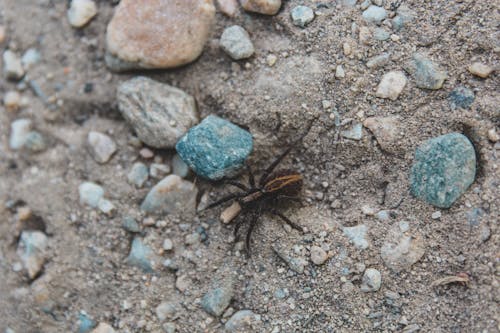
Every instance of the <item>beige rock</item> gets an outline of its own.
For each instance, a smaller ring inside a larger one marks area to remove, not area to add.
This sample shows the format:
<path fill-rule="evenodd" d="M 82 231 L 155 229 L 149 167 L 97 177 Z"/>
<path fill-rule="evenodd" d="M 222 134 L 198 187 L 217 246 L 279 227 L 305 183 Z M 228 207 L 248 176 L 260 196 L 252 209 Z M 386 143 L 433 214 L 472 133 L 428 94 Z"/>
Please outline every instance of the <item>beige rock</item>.
<path fill-rule="evenodd" d="M 79 28 L 85 26 L 97 13 L 97 7 L 94 1 L 90 0 L 72 0 L 70 7 L 67 14 L 70 25 L 74 27 Z"/>
<path fill-rule="evenodd" d="M 493 142 L 496 142 L 500 140 L 500 134 L 493 128 L 489 130 L 488 131 L 488 139 Z"/>
<path fill-rule="evenodd" d="M 489 66 L 479 62 L 475 62 L 468 67 L 469 72 L 473 74 L 482 78 L 486 78 L 493 72 L 493 68 Z"/>
<path fill-rule="evenodd" d="M 15 111 L 16 110 L 20 107 L 21 101 L 21 95 L 16 91 L 8 91 L 4 96 L 4 104 L 7 110 L 11 111 Z"/>
<path fill-rule="evenodd" d="M 91 333 L 114 333 L 115 331 L 109 324 L 101 322 Z"/>
<path fill-rule="evenodd" d="M 376 96 L 382 98 L 387 98 L 392 100 L 396 100 L 404 88 L 407 82 L 406 77 L 403 72 L 399 71 L 394 71 L 387 73 L 383 76 L 381 81 L 377 87 Z"/>
<path fill-rule="evenodd" d="M 242 208 L 241 207 L 240 205 L 236 200 L 232 205 L 227 208 L 221 213 L 220 218 L 222 222 L 222 223 L 226 224 L 232 221 L 240 212 Z"/>
<path fill-rule="evenodd" d="M 107 58 L 107 65 L 114 70 L 123 70 L 137 68 L 170 68 L 180 66 L 194 61 L 201 53 L 211 31 L 211 27 L 214 21 L 215 8 L 211 0 L 185 0 L 181 1 L 161 0 L 122 0 L 118 6 L 114 15 L 107 28 L 106 42 L 108 54 L 112 56 Z M 120 63 L 117 58 L 121 61 L 125 63 Z"/>
<path fill-rule="evenodd" d="M 396 152 L 400 147 L 397 145 L 399 137 L 400 126 L 399 122 L 396 117 L 372 117 L 365 120 L 363 124 L 368 129 L 373 133 L 377 140 L 383 150 L 391 152 Z"/>
<path fill-rule="evenodd" d="M 318 265 L 322 265 L 328 258 L 328 256 L 326 252 L 320 247 L 316 246 L 312 246 L 310 250 L 311 260 L 314 264 Z"/>
<path fill-rule="evenodd" d="M 241 6 L 247 11 L 254 12 L 267 15 L 275 15 L 279 10 L 281 6 L 281 0 L 240 0 Z"/>
<path fill-rule="evenodd" d="M 217 3 L 219 8 L 221 12 L 230 17 L 235 17 L 238 11 L 238 5 L 237 0 L 217 0 Z"/>
<path fill-rule="evenodd" d="M 369 45 L 371 44 L 372 40 L 372 33 L 368 27 L 364 26 L 361 26 L 359 30 L 359 40 L 362 44 Z"/>

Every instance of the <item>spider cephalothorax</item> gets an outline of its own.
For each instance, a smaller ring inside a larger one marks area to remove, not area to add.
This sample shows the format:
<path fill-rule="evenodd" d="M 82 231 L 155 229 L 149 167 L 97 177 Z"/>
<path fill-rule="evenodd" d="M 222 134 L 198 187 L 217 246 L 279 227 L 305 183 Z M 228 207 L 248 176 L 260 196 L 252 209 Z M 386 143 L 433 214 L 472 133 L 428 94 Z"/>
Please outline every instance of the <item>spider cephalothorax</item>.
<path fill-rule="evenodd" d="M 264 170 L 257 184 L 251 169 L 248 165 L 248 185 L 229 180 L 225 183 L 238 187 L 242 192 L 230 194 L 206 207 L 206 209 L 212 208 L 228 201 L 234 200 L 240 205 L 241 209 L 239 216 L 243 215 L 251 214 L 248 230 L 246 236 L 246 243 L 247 254 L 250 254 L 250 238 L 253 230 L 260 216 L 266 212 L 278 216 L 281 220 L 295 229 L 302 231 L 303 229 L 285 216 L 276 209 L 276 205 L 285 200 L 295 200 L 299 201 L 299 195 L 302 189 L 303 179 L 302 175 L 296 171 L 285 169 L 274 171 L 277 166 L 287 155 L 293 147 L 293 145 L 279 155 L 269 167 Z M 237 240 L 238 237 L 238 230 L 246 220 L 240 218 L 236 223 L 234 233 Z"/>

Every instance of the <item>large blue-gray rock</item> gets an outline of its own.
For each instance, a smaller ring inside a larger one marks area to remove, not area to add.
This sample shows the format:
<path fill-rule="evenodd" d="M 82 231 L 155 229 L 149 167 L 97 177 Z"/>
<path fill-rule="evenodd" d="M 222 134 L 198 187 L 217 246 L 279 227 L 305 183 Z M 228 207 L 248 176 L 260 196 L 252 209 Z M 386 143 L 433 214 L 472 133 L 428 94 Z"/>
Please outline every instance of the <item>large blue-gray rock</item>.
<path fill-rule="evenodd" d="M 235 173 L 238 169 L 242 167 L 253 146 L 253 140 L 251 134 L 247 131 L 224 119 L 212 115 L 207 117 L 198 125 L 190 129 L 187 134 L 180 139 L 176 146 L 176 150 L 183 161 L 200 176 L 213 180 L 217 180 Z"/>
<path fill-rule="evenodd" d="M 467 189 L 471 185 L 475 178 L 476 168 L 476 157 L 473 145 L 464 135 L 457 133 L 450 133 L 426 141 L 416 149 L 414 162 L 411 171 L 410 179 L 411 185 L 411 191 L 414 196 L 427 202 L 435 206 L 443 208 L 449 208 Z"/>

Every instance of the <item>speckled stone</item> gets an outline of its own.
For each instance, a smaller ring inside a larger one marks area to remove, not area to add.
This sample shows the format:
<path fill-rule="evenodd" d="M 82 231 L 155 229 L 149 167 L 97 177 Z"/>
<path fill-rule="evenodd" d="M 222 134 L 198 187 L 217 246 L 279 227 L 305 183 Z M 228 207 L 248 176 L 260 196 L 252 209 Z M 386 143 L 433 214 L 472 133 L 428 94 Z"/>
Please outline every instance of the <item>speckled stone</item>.
<path fill-rule="evenodd" d="M 454 89 L 449 95 L 449 100 L 451 109 L 461 108 L 466 109 L 468 109 L 472 104 L 474 102 L 475 96 L 473 91 L 465 87 L 461 86 L 459 86 Z"/>
<path fill-rule="evenodd" d="M 233 25 L 225 29 L 222 34 L 220 40 L 220 46 L 231 58 L 235 60 L 239 60 L 248 58 L 253 55 L 254 51 L 254 47 L 249 35 L 247 31 L 242 27 L 237 25 Z"/>
<path fill-rule="evenodd" d="M 414 162 L 410 173 L 411 191 L 414 196 L 440 208 L 449 208 L 467 189 L 473 182 L 475 178 L 476 168 L 476 157 L 474 148 L 468 138 L 461 134 L 457 133 L 451 133 L 428 140 L 422 144 L 416 149 Z"/>
<path fill-rule="evenodd" d="M 425 89 L 436 90 L 441 88 L 447 76 L 446 72 L 441 69 L 438 65 L 423 55 L 416 52 L 413 56 L 413 60 L 408 69 L 412 75 L 416 83 L 417 87 Z"/>
<path fill-rule="evenodd" d="M 343 230 L 344 235 L 351 240 L 351 241 L 354 245 L 356 247 L 363 250 L 368 248 L 370 243 L 369 242 L 366 238 L 367 233 L 368 229 L 366 225 L 363 224 L 351 227 L 344 227 Z"/>
<path fill-rule="evenodd" d="M 226 332 L 231 333 L 237 333 L 258 332 L 262 332 L 261 321 L 261 317 L 250 310 L 241 310 L 233 314 L 231 318 L 226 322 L 225 327 Z"/>
<path fill-rule="evenodd" d="M 30 279 L 32 279 L 36 277 L 43 267 L 45 260 L 45 253 L 48 242 L 48 238 L 43 232 L 39 231 L 25 230 L 21 234 L 18 247 L 17 252 L 21 259 Z"/>
<path fill-rule="evenodd" d="M 310 7 L 300 5 L 295 7 L 291 10 L 291 16 L 293 24 L 295 25 L 303 28 L 311 22 L 313 21 L 314 17 L 315 17 L 314 12 Z"/>
<path fill-rule="evenodd" d="M 371 268 L 369 268 L 365 270 L 362 280 L 361 289 L 361 291 L 366 292 L 374 292 L 379 290 L 381 286 L 381 274 L 378 270 Z"/>
<path fill-rule="evenodd" d="M 131 249 L 129 255 L 126 260 L 127 264 L 137 267 L 141 269 L 145 272 L 152 272 L 154 271 L 151 260 L 152 251 L 149 246 L 145 245 L 139 237 L 135 237 L 132 243 Z"/>
<path fill-rule="evenodd" d="M 197 126 L 189 130 L 187 134 L 180 139 L 176 146 L 176 150 L 184 162 L 200 176 L 213 180 L 217 180 L 235 173 L 235 171 L 242 167 L 253 146 L 253 140 L 250 133 L 224 119 L 211 115 L 206 118 Z"/>
<path fill-rule="evenodd" d="M 227 307 L 228 307 L 233 296 L 233 289 L 231 281 L 225 281 L 219 286 L 217 286 L 206 293 L 202 299 L 201 303 L 204 310 L 208 313 L 212 315 L 217 317 L 222 315 Z"/>

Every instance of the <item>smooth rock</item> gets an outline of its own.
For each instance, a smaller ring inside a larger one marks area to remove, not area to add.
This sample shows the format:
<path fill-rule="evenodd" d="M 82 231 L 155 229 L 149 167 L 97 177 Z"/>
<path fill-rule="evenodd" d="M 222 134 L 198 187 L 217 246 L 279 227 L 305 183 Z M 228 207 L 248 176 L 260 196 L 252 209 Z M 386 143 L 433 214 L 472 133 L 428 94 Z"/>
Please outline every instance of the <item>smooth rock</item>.
<path fill-rule="evenodd" d="M 168 238 L 163 241 L 162 247 L 165 251 L 169 251 L 173 249 L 173 243 L 171 239 Z"/>
<path fill-rule="evenodd" d="M 48 243 L 48 238 L 43 232 L 39 231 L 26 230 L 21 233 L 17 249 L 17 253 L 21 259 L 30 279 L 35 278 L 42 269 L 45 262 L 46 250 Z"/>
<path fill-rule="evenodd" d="M 366 66 L 373 69 L 382 67 L 389 62 L 390 58 L 390 53 L 382 53 L 381 55 L 375 56 L 371 58 L 366 62 Z"/>
<path fill-rule="evenodd" d="M 22 65 L 25 70 L 29 70 L 31 68 L 40 61 L 41 57 L 40 53 L 37 49 L 33 48 L 29 48 L 23 55 L 21 59 L 21 61 Z"/>
<path fill-rule="evenodd" d="M 221 12 L 230 17 L 235 17 L 238 12 L 238 4 L 237 0 L 217 0 L 217 3 L 219 8 Z"/>
<path fill-rule="evenodd" d="M 338 80 L 339 79 L 345 78 L 345 71 L 342 65 L 337 65 L 336 68 L 335 72 L 335 76 Z"/>
<path fill-rule="evenodd" d="M 345 138 L 355 140 L 361 140 L 362 138 L 362 125 L 361 123 L 357 123 L 353 125 L 352 125 L 350 129 L 346 130 L 341 132 L 341 135 Z"/>
<path fill-rule="evenodd" d="M 174 318 L 178 310 L 178 304 L 174 302 L 162 302 L 156 307 L 155 311 L 158 318 L 161 323 L 167 319 L 169 319 Z"/>
<path fill-rule="evenodd" d="M 173 322 L 167 322 L 162 325 L 162 327 L 165 333 L 175 333 L 176 331 L 176 324 Z"/>
<path fill-rule="evenodd" d="M 252 149 L 253 145 L 253 140 L 250 133 L 224 119 L 211 115 L 207 117 L 198 125 L 189 130 L 188 133 L 179 140 L 176 146 L 177 152 L 184 162 L 200 176 L 213 180 L 217 180 L 227 176 L 233 175 L 237 170 L 241 168 Z"/>
<path fill-rule="evenodd" d="M 10 149 L 15 150 L 21 149 L 25 144 L 32 127 L 32 123 L 30 119 L 21 118 L 16 120 L 11 123 L 11 132 L 9 141 L 9 145 Z"/>
<path fill-rule="evenodd" d="M 468 109 L 472 104 L 474 102 L 475 96 L 473 91 L 467 88 L 462 86 L 458 86 L 449 94 L 449 98 L 450 106 L 452 110 L 459 108 Z"/>
<path fill-rule="evenodd" d="M 387 73 L 383 76 L 381 81 L 377 87 L 376 96 L 380 98 L 387 98 L 395 101 L 403 90 L 407 82 L 406 77 L 403 72 L 399 71 L 393 71 Z"/>
<path fill-rule="evenodd" d="M 172 86 L 155 81 L 145 77 L 136 77 L 121 84 L 118 89 L 117 96 L 119 109 L 126 120 L 135 130 L 140 140 L 150 146 L 158 148 L 173 148 L 180 137 L 186 133 L 188 129 L 195 125 L 198 121 L 198 117 L 194 98 L 187 94 L 183 91 Z"/>
<path fill-rule="evenodd" d="M 137 163 L 134 163 L 130 171 L 127 176 L 127 179 L 130 184 L 134 185 L 139 188 L 141 188 L 147 180 L 148 179 L 149 173 L 147 166 L 143 163 L 139 162 L 135 162 Z"/>
<path fill-rule="evenodd" d="M 486 78 L 492 73 L 494 69 L 493 68 L 489 66 L 479 62 L 475 62 L 468 67 L 469 72 L 477 76 L 482 78 Z"/>
<path fill-rule="evenodd" d="M 248 58 L 253 55 L 254 51 L 254 47 L 247 31 L 239 25 L 234 25 L 224 29 L 220 39 L 220 46 L 231 58 L 235 60 L 239 60 Z"/>
<path fill-rule="evenodd" d="M 487 135 L 488 139 L 492 142 L 496 142 L 500 141 L 500 135 L 496 130 L 495 128 L 492 128 L 488 130 Z"/>
<path fill-rule="evenodd" d="M 150 166 L 150 176 L 157 179 L 165 177 L 171 171 L 169 166 L 165 164 L 159 163 L 152 163 Z"/>
<path fill-rule="evenodd" d="M 189 167 L 181 158 L 178 154 L 175 154 L 172 159 L 172 170 L 173 174 L 180 176 L 181 178 L 185 178 L 189 173 Z"/>
<path fill-rule="evenodd" d="M 43 135 L 37 131 L 31 131 L 27 134 L 23 147 L 34 153 L 44 151 L 47 147 L 47 143 Z"/>
<path fill-rule="evenodd" d="M 196 208 L 196 200 L 197 190 L 196 186 L 192 183 L 183 179 L 176 175 L 169 175 L 162 180 L 151 189 L 141 205 L 141 210 L 149 213 L 154 212 L 159 212 L 167 214 L 179 214 L 194 213 Z"/>
<path fill-rule="evenodd" d="M 76 28 L 80 28 L 86 25 L 97 13 L 97 6 L 93 0 L 72 0 L 69 8 L 67 14 L 68 20 L 71 26 Z"/>
<path fill-rule="evenodd" d="M 279 10 L 281 6 L 281 0 L 240 0 L 241 6 L 247 11 L 254 12 L 267 15 L 275 15 Z"/>
<path fill-rule="evenodd" d="M 112 202 L 106 199 L 102 198 L 101 198 L 98 203 L 98 209 L 103 213 L 107 215 L 112 215 L 116 208 Z"/>
<path fill-rule="evenodd" d="M 260 315 L 258 315 L 249 310 L 241 310 L 233 314 L 230 319 L 226 322 L 225 327 L 226 332 L 231 333 L 247 333 L 260 332 L 261 326 L 261 319 Z"/>
<path fill-rule="evenodd" d="M 410 233 L 410 231 L 402 232 L 399 225 L 395 225 L 388 233 L 381 248 L 381 256 L 386 266 L 392 269 L 393 271 L 398 272 L 408 269 L 422 258 L 425 252 L 425 244 L 422 236 L 416 232 Z"/>
<path fill-rule="evenodd" d="M 111 326 L 106 323 L 101 322 L 92 332 L 93 333 L 115 333 L 115 331 Z"/>
<path fill-rule="evenodd" d="M 4 96 L 3 99 L 4 104 L 5 108 L 9 111 L 14 111 L 20 108 L 21 104 L 21 96 L 19 92 L 15 91 L 7 91 Z"/>
<path fill-rule="evenodd" d="M 363 224 L 352 227 L 344 227 L 343 230 L 344 235 L 353 243 L 356 248 L 361 249 L 363 250 L 368 248 L 369 246 L 369 242 L 366 237 L 368 229 L 366 225 Z"/>
<path fill-rule="evenodd" d="M 233 286 L 232 281 L 224 281 L 221 285 L 209 290 L 203 297 L 201 303 L 202 306 L 205 311 L 210 314 L 217 317 L 221 316 L 229 305 L 231 300 L 233 296 Z"/>
<path fill-rule="evenodd" d="M 407 69 L 412 75 L 415 80 L 417 87 L 421 88 L 426 89 L 436 90 L 441 88 L 447 76 L 445 71 L 441 70 L 439 66 L 425 56 L 419 53 L 415 53 L 411 64 Z"/>
<path fill-rule="evenodd" d="M 411 192 L 414 196 L 440 208 L 449 208 L 467 189 L 473 182 L 475 178 L 476 168 L 476 157 L 474 147 L 467 137 L 458 133 L 451 133 L 427 140 L 416 149 L 415 156 L 410 175 Z"/>
<path fill-rule="evenodd" d="M 328 257 L 327 253 L 320 247 L 316 246 L 312 246 L 310 250 L 311 260 L 314 264 L 319 265 L 323 265 L 328 258 Z"/>
<path fill-rule="evenodd" d="M 107 64 L 112 70 L 118 70 L 136 68 L 168 68 L 177 67 L 192 62 L 200 55 L 212 29 L 215 16 L 215 8 L 211 0 L 185 0 L 181 1 L 159 0 L 138 1 L 134 0 L 121 0 L 112 19 L 108 25 L 106 33 L 106 45 L 109 56 L 105 59 Z M 120 67 L 120 63 L 125 63 L 125 68 Z"/>
<path fill-rule="evenodd" d="M 80 204 L 84 205 L 88 205 L 96 209 L 99 203 L 99 202 L 103 197 L 104 193 L 104 189 L 100 186 L 94 183 L 90 182 L 85 182 L 79 185 L 79 192 Z"/>
<path fill-rule="evenodd" d="M 377 291 L 380 289 L 381 285 L 381 274 L 378 270 L 371 268 L 369 268 L 365 270 L 362 280 L 361 287 L 361 291 L 366 292 L 372 292 Z"/>
<path fill-rule="evenodd" d="M 17 54 L 10 50 L 5 50 L 3 54 L 3 70 L 5 75 L 7 79 L 16 80 L 20 80 L 24 76 L 25 72 L 22 66 L 22 63 L 20 58 Z"/>
<path fill-rule="evenodd" d="M 137 267 L 141 269 L 146 273 L 150 273 L 154 271 L 152 263 L 153 253 L 149 246 L 145 245 L 139 237 L 135 237 L 132 242 L 131 249 L 129 255 L 126 259 L 126 264 Z"/>
<path fill-rule="evenodd" d="M 125 230 L 132 233 L 136 233 L 140 232 L 140 227 L 136 220 L 134 218 L 129 216 L 125 216 L 123 219 L 122 226 Z"/>
<path fill-rule="evenodd" d="M 390 216 L 389 212 L 385 210 L 382 210 L 378 212 L 377 213 L 375 216 L 378 220 L 383 221 L 388 221 L 390 217 Z"/>
<path fill-rule="evenodd" d="M 96 322 L 89 317 L 86 313 L 82 312 L 80 312 L 78 318 L 78 333 L 87 333 L 91 331 L 95 326 L 96 328 Z"/>
<path fill-rule="evenodd" d="M 112 155 L 116 152 L 117 148 L 113 140 L 108 136 L 98 132 L 92 131 L 88 133 L 87 140 L 89 151 L 93 157 L 95 161 L 102 164 L 108 162 Z"/>
<path fill-rule="evenodd" d="M 379 24 L 387 17 L 387 13 L 385 9 L 381 7 L 373 5 L 370 5 L 363 13 L 362 15 L 364 20 L 370 23 Z"/>
<path fill-rule="evenodd" d="M 303 28 L 311 22 L 313 21 L 314 17 L 315 17 L 314 12 L 310 7 L 300 5 L 295 7 L 291 10 L 291 16 L 293 24 L 295 25 Z"/>
<path fill-rule="evenodd" d="M 372 117 L 368 118 L 364 121 L 363 125 L 371 131 L 382 149 L 389 152 L 395 152 L 399 150 L 400 122 L 396 117 L 391 116 L 387 117 Z"/>

